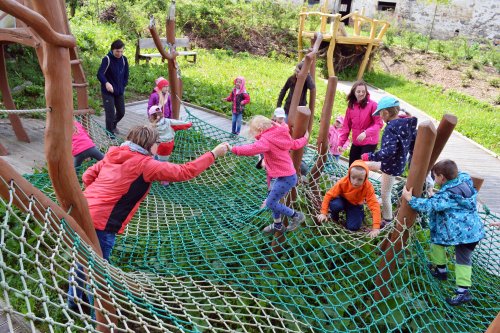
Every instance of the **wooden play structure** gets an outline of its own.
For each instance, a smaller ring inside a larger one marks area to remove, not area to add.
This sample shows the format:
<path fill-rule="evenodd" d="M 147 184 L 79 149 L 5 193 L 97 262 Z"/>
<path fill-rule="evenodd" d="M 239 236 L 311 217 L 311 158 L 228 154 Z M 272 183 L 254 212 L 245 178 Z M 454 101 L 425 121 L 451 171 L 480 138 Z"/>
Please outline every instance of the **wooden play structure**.
<path fill-rule="evenodd" d="M 382 39 L 390 24 L 386 21 L 369 18 L 356 11 L 344 16 L 329 13 L 328 8 L 328 0 L 325 0 L 319 11 L 309 11 L 307 6 L 301 7 L 298 36 L 298 60 L 301 61 L 308 50 L 304 48 L 304 40 L 309 39 L 313 40 L 316 32 L 320 32 L 323 37 L 323 46 L 327 48 L 326 53 L 328 76 L 334 76 L 335 72 L 359 63 L 359 69 L 357 75 L 358 80 L 362 78 L 372 55 L 374 50 L 381 45 Z M 307 19 L 311 17 L 319 17 L 320 23 L 318 31 L 312 31 L 306 30 Z M 353 35 L 349 36 L 345 27 L 351 20 L 354 30 Z"/>
<path fill-rule="evenodd" d="M 15 43 L 34 48 L 43 71 L 52 66 L 48 64 L 44 65 L 44 59 L 48 59 L 48 55 L 44 48 L 44 40 L 50 38 L 50 42 L 56 42 L 56 34 L 48 24 L 49 18 L 26 14 L 26 9 L 32 13 L 38 1 L 18 0 L 14 1 L 2 1 L 0 15 L 0 88 L 3 102 L 7 110 L 2 111 L 8 113 L 8 117 L 18 141 L 31 142 L 23 126 L 19 113 L 28 113 L 34 110 L 17 110 L 9 86 L 6 66 L 5 45 Z M 72 78 L 70 86 L 76 90 L 77 102 L 76 114 L 83 114 L 91 112 L 88 105 L 88 94 L 87 90 L 88 84 L 86 80 L 81 61 L 78 56 L 74 37 L 70 36 L 64 5 L 61 9 L 63 13 L 61 27 L 61 33 L 57 37 L 64 41 L 64 45 L 69 49 L 69 64 L 71 68 Z M 8 155 L 8 150 L 0 144 L 0 155 Z M 51 58 L 55 65 L 60 61 L 56 58 Z M 56 96 L 60 96 L 57 87 L 54 92 Z M 50 108 L 45 110 L 37 110 L 44 112 L 51 110 Z M 72 106 L 72 95 L 69 95 L 71 101 Z M 50 84 L 46 80 L 46 87 Z"/>

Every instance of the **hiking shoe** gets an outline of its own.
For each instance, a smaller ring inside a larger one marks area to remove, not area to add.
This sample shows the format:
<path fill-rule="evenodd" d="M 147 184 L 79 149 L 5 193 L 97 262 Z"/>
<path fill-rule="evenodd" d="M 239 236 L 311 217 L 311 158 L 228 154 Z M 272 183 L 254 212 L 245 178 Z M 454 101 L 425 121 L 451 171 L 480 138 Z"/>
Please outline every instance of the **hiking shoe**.
<path fill-rule="evenodd" d="M 463 293 L 457 291 L 455 292 L 455 296 L 450 298 L 446 298 L 446 301 L 449 305 L 454 306 L 458 306 L 471 301 L 472 297 L 469 291 L 465 290 Z"/>
<path fill-rule="evenodd" d="M 283 232 L 287 230 L 282 226 L 282 228 L 280 229 L 276 229 L 274 223 L 271 223 L 271 224 L 265 227 L 262 231 L 262 232 L 266 233 Z"/>
<path fill-rule="evenodd" d="M 289 219 L 289 224 L 287 228 L 287 231 L 293 231 L 299 227 L 301 223 L 305 221 L 305 215 L 302 213 L 297 211 L 296 214 L 296 216 Z"/>
<path fill-rule="evenodd" d="M 436 266 L 432 264 L 428 264 L 428 267 L 430 271 L 431 275 L 439 280 L 443 281 L 447 280 L 448 276 L 448 272 L 447 271 L 443 272 L 440 272 L 437 266 Z"/>

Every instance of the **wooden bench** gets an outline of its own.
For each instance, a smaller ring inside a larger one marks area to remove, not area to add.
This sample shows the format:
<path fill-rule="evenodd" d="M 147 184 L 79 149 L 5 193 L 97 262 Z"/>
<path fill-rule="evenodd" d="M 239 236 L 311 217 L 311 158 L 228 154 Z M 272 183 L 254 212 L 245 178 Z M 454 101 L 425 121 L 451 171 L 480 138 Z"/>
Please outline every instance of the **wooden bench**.
<path fill-rule="evenodd" d="M 146 60 L 147 64 L 153 58 L 161 58 L 161 53 L 142 53 L 143 50 L 153 50 L 158 51 L 154 42 L 152 38 L 143 38 L 138 40 L 138 43 L 136 49 L 136 54 L 135 61 L 137 65 L 140 60 Z M 192 51 L 190 43 L 189 38 L 186 37 L 182 38 L 176 38 L 175 42 L 177 51 L 179 56 L 189 57 L 193 58 L 191 60 L 187 60 L 193 63 L 196 63 L 197 53 L 196 51 Z M 167 42 L 166 38 L 161 38 L 162 45 L 165 49 L 167 46 Z M 184 50 L 179 50 L 179 48 L 184 48 Z"/>

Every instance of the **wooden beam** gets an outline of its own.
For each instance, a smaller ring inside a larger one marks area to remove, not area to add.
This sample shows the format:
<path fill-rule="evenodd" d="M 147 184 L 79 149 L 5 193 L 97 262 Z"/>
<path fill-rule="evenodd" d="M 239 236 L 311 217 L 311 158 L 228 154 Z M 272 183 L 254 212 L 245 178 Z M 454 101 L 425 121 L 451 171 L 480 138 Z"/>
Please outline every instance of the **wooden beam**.
<path fill-rule="evenodd" d="M 388 283 L 395 269 L 397 257 L 406 244 L 409 233 L 408 229 L 412 227 L 415 221 L 417 214 L 409 205 L 406 200 L 403 199 L 396 218 L 397 223 L 391 234 L 382 243 L 380 247 L 384 254 L 378 263 L 379 274 L 375 279 L 376 290 L 374 292 L 374 299 L 379 301 L 390 294 Z M 413 188 L 413 193 L 417 198 L 421 195 L 431 155 L 429 148 L 434 146 L 436 135 L 436 130 L 433 124 L 429 121 L 425 121 L 419 126 L 412 160 L 406 185 L 407 188 Z"/>

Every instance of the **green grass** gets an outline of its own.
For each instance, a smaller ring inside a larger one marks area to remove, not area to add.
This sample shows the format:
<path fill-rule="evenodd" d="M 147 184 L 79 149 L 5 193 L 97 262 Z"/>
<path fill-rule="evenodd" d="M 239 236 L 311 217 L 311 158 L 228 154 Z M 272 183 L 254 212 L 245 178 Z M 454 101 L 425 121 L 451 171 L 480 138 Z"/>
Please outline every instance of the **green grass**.
<path fill-rule="evenodd" d="M 439 121 L 443 115 L 448 113 L 456 115 L 458 119 L 456 130 L 465 136 L 477 142 L 500 156 L 500 115 L 499 108 L 452 90 L 445 91 L 441 86 L 432 86 L 409 81 L 402 77 L 392 76 L 382 72 L 376 71 L 365 74 L 365 80 L 371 84 L 388 92 L 398 97 L 423 111 Z"/>

